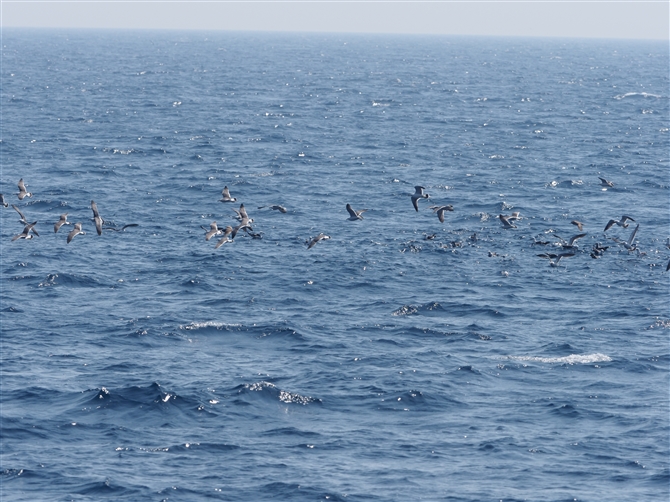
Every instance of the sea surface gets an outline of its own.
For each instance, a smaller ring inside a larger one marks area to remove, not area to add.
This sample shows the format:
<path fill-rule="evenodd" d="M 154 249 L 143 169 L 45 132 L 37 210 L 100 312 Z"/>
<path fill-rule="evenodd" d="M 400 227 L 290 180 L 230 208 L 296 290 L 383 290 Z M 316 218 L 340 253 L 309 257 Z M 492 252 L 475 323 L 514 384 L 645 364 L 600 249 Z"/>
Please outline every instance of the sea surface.
<path fill-rule="evenodd" d="M 670 496 L 670 272 L 669 51 L 667 43 L 645 41 L 140 31 L 51 31 L 6 29 L 2 31 L 0 190 L 34 225 L 40 237 L 12 240 L 24 227 L 13 207 L 1 207 L 1 501 L 251 501 L 274 500 L 309 501 L 667 501 Z M 243 202 L 258 239 L 241 229 L 233 242 L 214 249 L 221 235 L 207 241 L 202 227 L 239 225 L 233 216 Z M 71 225 L 52 231 L 62 212 L 86 232 L 66 242 Z M 583 236 L 568 251 L 559 244 L 580 232 L 572 220 L 583 222 Z M 92 221 L 92 199 L 104 221 L 105 228 L 99 237 Z M 414 209 L 410 198 L 417 185 L 430 195 Z M 453 205 L 442 224 L 429 206 Z M 362 220 L 349 222 L 345 204 L 364 211 Z M 513 228 L 504 228 L 499 216 L 519 211 Z M 537 255 L 567 253 L 555 266 Z M 609 219 L 635 220 L 603 232 Z M 19 178 L 33 196 L 18 200 Z M 309 250 L 305 242 L 321 233 L 329 235 Z M 237 202 L 219 202 L 225 185 Z M 639 224 L 632 252 L 624 246 Z M 263 206 L 284 205 L 286 214 Z"/>

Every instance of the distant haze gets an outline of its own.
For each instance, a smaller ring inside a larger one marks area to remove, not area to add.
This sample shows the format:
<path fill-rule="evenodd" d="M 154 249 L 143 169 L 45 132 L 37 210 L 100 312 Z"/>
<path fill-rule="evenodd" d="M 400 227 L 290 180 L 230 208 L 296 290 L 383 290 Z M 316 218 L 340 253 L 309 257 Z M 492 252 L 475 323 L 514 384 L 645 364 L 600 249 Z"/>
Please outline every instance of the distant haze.
<path fill-rule="evenodd" d="M 601 1 L 579 2 L 564 1 L 486 2 L 435 2 L 413 1 L 398 2 L 234 1 L 215 2 L 201 1 L 163 2 L 139 1 L 110 1 L 72 2 L 16 0 L 2 2 L 2 27 L 166 29 L 307 32 L 397 33 L 460 35 L 525 36 L 652 39 L 669 40 L 670 10 L 668 1 L 641 1 L 619 2 Z"/>

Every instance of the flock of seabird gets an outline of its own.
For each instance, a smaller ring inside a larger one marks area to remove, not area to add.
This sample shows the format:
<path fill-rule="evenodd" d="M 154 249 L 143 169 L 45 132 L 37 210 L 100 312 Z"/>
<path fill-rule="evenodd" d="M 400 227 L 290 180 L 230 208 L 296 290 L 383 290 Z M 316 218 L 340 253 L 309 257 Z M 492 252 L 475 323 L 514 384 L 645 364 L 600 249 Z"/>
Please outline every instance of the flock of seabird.
<path fill-rule="evenodd" d="M 29 240 L 36 236 L 39 237 L 39 234 L 35 228 L 37 221 L 29 222 L 20 208 L 11 203 L 12 208 L 17 212 L 24 227 L 22 232 L 13 236 L 12 242 L 20 239 Z M 102 234 L 103 229 L 107 229 L 117 231 L 123 231 L 125 228 L 138 226 L 138 224 L 131 224 L 125 225 L 121 228 L 117 228 L 109 226 L 103 227 L 104 221 L 100 215 L 96 203 L 92 199 L 91 206 L 93 214 L 93 220 L 98 235 Z M 78 235 L 84 235 L 81 222 L 76 222 L 66 238 L 68 244 Z M 27 191 L 23 178 L 21 178 L 18 183 L 19 193 L 16 195 L 21 202 L 25 197 L 32 198 L 33 194 Z M 54 232 L 57 233 L 63 225 L 73 225 L 67 219 L 68 213 L 63 213 L 54 224 Z M 4 194 L 0 194 L 0 204 L 5 207 L 9 207 L 9 203 L 5 201 Z"/>
<path fill-rule="evenodd" d="M 211 222 L 210 228 L 202 227 L 205 231 L 205 240 L 209 241 L 212 237 L 221 236 L 215 246 L 215 250 L 227 243 L 232 243 L 239 232 L 244 231 L 253 238 L 262 238 L 262 233 L 254 233 L 251 224 L 255 221 L 248 216 L 245 206 L 241 203 L 239 209 L 233 209 L 239 222 L 236 226 L 219 227 L 216 221 Z M 562 259 L 575 256 L 577 247 L 576 241 L 588 235 L 583 230 L 585 223 L 573 219 L 570 224 L 576 225 L 581 233 L 565 239 L 555 234 L 552 235 L 561 242 L 557 244 L 564 250 L 560 253 L 541 253 L 536 256 L 549 260 L 550 266 L 557 267 Z M 27 240 L 39 235 L 35 228 L 37 221 L 30 222 L 16 205 L 11 204 L 20 217 L 20 221 L 24 226 L 23 231 L 13 236 L 12 241 L 23 239 Z M 91 201 L 92 218 L 98 235 L 102 234 L 103 230 L 122 231 L 129 227 L 135 227 L 139 224 L 129 224 L 119 228 L 108 226 L 103 227 L 104 221 L 99 212 L 95 201 Z M 632 232 L 628 240 L 622 240 L 616 237 L 611 238 L 630 252 L 638 250 L 635 241 L 640 225 L 638 224 Z M 508 215 L 500 214 L 499 219 L 504 229 L 516 229 L 515 221 L 522 220 L 519 211 Z M 419 211 L 419 201 L 430 197 L 423 186 L 415 186 L 415 191 L 411 196 L 411 201 L 415 211 Z M 445 212 L 455 211 L 452 205 L 434 205 L 429 207 L 442 224 L 445 220 Z M 631 216 L 623 215 L 619 220 L 610 219 L 604 229 L 605 233 L 615 225 L 625 228 L 629 226 L 628 221 L 635 222 Z M 363 215 L 368 209 L 355 210 L 348 202 L 345 207 L 349 215 L 348 221 L 363 220 Z M 320 233 L 306 241 L 307 249 L 310 249 L 323 240 L 331 239 L 324 233 Z M 590 256 L 595 259 L 600 258 L 609 247 L 598 243 L 593 246 Z M 68 244 L 78 235 L 84 235 L 81 222 L 77 222 L 67 236 Z M 27 197 L 31 198 L 33 194 L 27 191 L 24 181 L 20 179 L 18 183 L 19 191 L 17 196 L 20 201 Z M 72 225 L 67 219 L 68 213 L 63 213 L 54 224 L 54 230 L 56 234 L 63 225 Z M 231 196 L 229 189 L 226 185 L 221 193 L 222 197 L 219 201 L 226 203 L 236 202 L 237 198 Z M 280 205 L 270 205 L 268 206 L 259 206 L 258 209 L 268 208 L 287 214 L 287 209 Z M 603 187 L 613 187 L 614 183 L 604 178 L 599 178 Z M 4 195 L 0 193 L 0 202 L 5 208 L 9 205 L 5 200 Z M 551 242 L 535 240 L 533 244 L 546 245 Z M 670 260 L 666 267 L 666 271 L 670 271 Z M 435 238 L 434 233 L 425 239 Z M 489 253 L 491 257 L 497 253 Z"/>

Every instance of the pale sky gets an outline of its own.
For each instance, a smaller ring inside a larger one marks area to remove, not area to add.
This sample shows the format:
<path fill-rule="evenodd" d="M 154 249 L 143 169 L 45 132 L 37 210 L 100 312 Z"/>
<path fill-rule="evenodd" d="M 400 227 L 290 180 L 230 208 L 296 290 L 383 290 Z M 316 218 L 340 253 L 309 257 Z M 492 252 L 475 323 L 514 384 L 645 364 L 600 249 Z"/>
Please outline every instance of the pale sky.
<path fill-rule="evenodd" d="M 593 1 L 558 0 L 494 1 L 428 1 L 420 0 L 398 1 L 326 1 L 312 0 L 292 1 L 270 0 L 184 0 L 180 1 L 130 0 L 61 1 L 57 0 L 1 0 L 1 27 L 112 28 L 149 29 L 187 29 L 253 31 L 381 33 L 410 33 L 419 34 L 623 38 L 668 40 L 670 29 L 670 4 L 669 0 Z"/>

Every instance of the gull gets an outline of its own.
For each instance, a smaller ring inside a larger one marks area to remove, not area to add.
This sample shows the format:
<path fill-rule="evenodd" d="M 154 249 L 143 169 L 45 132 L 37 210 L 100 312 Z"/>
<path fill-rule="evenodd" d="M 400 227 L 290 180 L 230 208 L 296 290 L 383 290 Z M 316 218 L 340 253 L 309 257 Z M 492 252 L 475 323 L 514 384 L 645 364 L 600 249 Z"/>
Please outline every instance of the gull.
<path fill-rule="evenodd" d="M 601 186 L 610 187 L 614 187 L 614 183 L 605 179 L 606 178 L 599 177 L 599 178 L 601 181 Z"/>
<path fill-rule="evenodd" d="M 612 239 L 619 243 L 624 245 L 623 246 L 629 251 L 634 251 L 637 249 L 633 242 L 640 226 L 639 223 L 633 231 L 628 241 L 621 241 L 620 239 L 614 238 Z"/>
<path fill-rule="evenodd" d="M 229 190 L 227 186 L 224 186 L 224 188 L 222 191 L 222 199 L 218 199 L 222 202 L 234 202 L 238 199 L 230 196 Z"/>
<path fill-rule="evenodd" d="M 320 234 L 313 238 L 308 244 L 307 249 L 311 249 L 314 245 L 315 246 L 319 241 L 329 239 L 331 237 L 323 233 L 320 233 Z"/>
<path fill-rule="evenodd" d="M 262 209 L 266 207 L 268 207 L 273 210 L 277 210 L 281 212 L 282 213 L 287 213 L 287 209 L 284 207 L 280 205 L 272 205 L 270 206 L 262 206 L 258 207 L 258 209 Z"/>
<path fill-rule="evenodd" d="M 582 232 L 584 223 L 577 220 L 572 220 L 570 223 L 577 226 L 580 232 L 581 230 Z"/>
<path fill-rule="evenodd" d="M 243 203 L 242 203 L 239 210 L 233 208 L 233 211 L 235 211 L 237 215 L 237 219 L 241 221 L 243 225 L 248 225 L 248 224 L 253 222 L 253 219 L 249 218 Z"/>
<path fill-rule="evenodd" d="M 32 230 L 35 235 L 40 236 L 34 231 L 33 227 L 37 222 L 36 220 L 35 222 L 27 224 L 24 228 L 21 234 L 16 235 L 12 238 L 12 242 L 18 239 L 24 239 L 28 240 L 33 238 L 34 236 L 30 234 L 31 230 Z"/>
<path fill-rule="evenodd" d="M 629 216 L 623 215 L 621 219 L 622 220 L 617 220 L 611 219 L 607 224 L 604 230 L 605 232 L 609 229 L 615 224 L 624 228 L 628 228 L 628 223 L 626 223 L 627 220 L 631 220 L 631 221 L 635 222 L 635 220 Z"/>
<path fill-rule="evenodd" d="M 83 223 L 79 222 L 75 224 L 73 230 L 69 232 L 67 239 L 67 240 L 68 245 L 76 235 L 80 234 L 84 235 L 85 233 L 82 229 L 82 224 Z"/>
<path fill-rule="evenodd" d="M 216 245 L 215 244 L 215 249 L 217 249 L 221 246 L 226 243 L 232 243 L 234 238 L 233 234 L 233 239 L 229 239 L 228 236 L 234 232 L 234 230 L 231 226 L 227 226 L 225 230 L 223 230 L 224 234 L 222 239 L 218 241 Z M 235 234 L 237 233 L 235 230 Z"/>
<path fill-rule="evenodd" d="M 91 204 L 91 208 L 93 212 L 94 216 L 93 220 L 94 220 L 96 228 L 98 235 L 102 235 L 102 228 L 103 220 L 100 216 L 98 210 L 97 205 L 92 199 Z"/>
<path fill-rule="evenodd" d="M 536 256 L 550 260 L 550 266 L 555 267 L 559 266 L 559 263 L 562 258 L 566 258 L 575 256 L 575 253 L 561 253 L 557 255 L 555 254 L 548 253 L 544 254 L 539 254 Z"/>
<path fill-rule="evenodd" d="M 216 221 L 213 221 L 210 225 L 210 230 L 206 232 L 205 237 L 206 241 L 209 241 L 214 235 L 218 235 L 223 232 L 223 230 L 218 228 Z"/>
<path fill-rule="evenodd" d="M 65 213 L 60 215 L 60 219 L 54 225 L 54 232 L 57 233 L 61 227 L 61 226 L 66 225 L 70 225 L 71 223 L 67 221 L 67 217 L 68 213 Z"/>
<path fill-rule="evenodd" d="M 499 217 L 499 218 L 502 223 L 504 228 L 509 229 L 513 228 L 517 228 L 516 226 L 509 222 L 509 218 L 504 215 L 500 214 Z"/>
<path fill-rule="evenodd" d="M 348 219 L 350 221 L 362 220 L 363 219 L 362 214 L 363 213 L 367 211 L 369 209 L 365 209 L 357 211 L 356 211 L 352 208 L 350 204 L 346 204 L 346 208 L 350 216 Z"/>
<path fill-rule="evenodd" d="M 4 207 L 8 207 L 9 204 L 5 201 L 4 196 L 1 192 L 0 195 L 0 205 L 1 203 Z"/>
<path fill-rule="evenodd" d="M 32 193 L 28 192 L 27 193 L 23 179 L 21 178 L 18 183 L 19 192 L 18 195 L 19 200 L 23 200 L 24 197 L 32 197 L 33 195 Z"/>
<path fill-rule="evenodd" d="M 518 212 L 513 212 L 511 215 L 507 216 L 506 217 L 508 221 L 521 220 L 520 213 L 520 212 L 516 211 Z"/>
<path fill-rule="evenodd" d="M 426 188 L 422 186 L 415 186 L 415 192 L 411 197 L 412 203 L 416 211 L 418 212 L 418 199 L 423 198 L 429 198 L 429 194 L 424 194 L 423 191 Z"/>
<path fill-rule="evenodd" d="M 574 236 L 570 238 L 567 242 L 562 238 L 556 234 L 554 234 L 555 237 L 562 241 L 562 245 L 563 249 L 571 249 L 575 247 L 574 245 L 575 241 L 587 235 L 586 233 L 582 233 Z"/>
<path fill-rule="evenodd" d="M 590 256 L 595 259 L 596 259 L 600 258 L 609 247 L 610 246 L 604 246 L 603 247 L 601 243 L 597 243 L 593 245 L 592 252 L 591 251 Z"/>
<path fill-rule="evenodd" d="M 452 211 L 454 210 L 452 205 L 440 206 L 434 205 L 436 206 L 430 206 L 429 208 L 433 210 L 434 213 L 437 213 L 438 220 L 442 223 L 444 223 L 444 212 L 447 211 Z"/>

